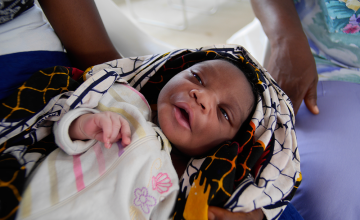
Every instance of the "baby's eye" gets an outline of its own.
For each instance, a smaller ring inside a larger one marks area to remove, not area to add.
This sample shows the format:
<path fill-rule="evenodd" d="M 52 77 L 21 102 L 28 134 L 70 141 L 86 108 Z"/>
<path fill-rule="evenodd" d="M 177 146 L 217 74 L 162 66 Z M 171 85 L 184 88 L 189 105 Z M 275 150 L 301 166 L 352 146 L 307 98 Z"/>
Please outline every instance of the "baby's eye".
<path fill-rule="evenodd" d="M 193 73 L 193 76 L 201 83 L 199 84 L 203 84 L 201 79 L 197 74 Z"/>
<path fill-rule="evenodd" d="M 229 119 L 228 115 L 224 109 L 222 108 L 220 108 L 221 113 L 224 115 L 225 119 L 229 121 Z"/>

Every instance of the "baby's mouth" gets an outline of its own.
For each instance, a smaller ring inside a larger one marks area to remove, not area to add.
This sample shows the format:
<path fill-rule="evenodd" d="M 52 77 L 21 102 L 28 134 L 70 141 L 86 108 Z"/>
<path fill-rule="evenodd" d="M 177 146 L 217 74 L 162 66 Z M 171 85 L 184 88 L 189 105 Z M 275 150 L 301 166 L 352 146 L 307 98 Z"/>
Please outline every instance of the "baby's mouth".
<path fill-rule="evenodd" d="M 180 107 L 176 106 L 175 107 L 175 117 L 179 124 L 188 129 L 191 130 L 190 120 L 190 116 L 188 112 L 184 109 Z"/>
<path fill-rule="evenodd" d="M 179 108 L 182 115 L 187 122 L 189 124 L 190 124 L 189 121 L 189 115 L 184 109 L 180 108 Z"/>

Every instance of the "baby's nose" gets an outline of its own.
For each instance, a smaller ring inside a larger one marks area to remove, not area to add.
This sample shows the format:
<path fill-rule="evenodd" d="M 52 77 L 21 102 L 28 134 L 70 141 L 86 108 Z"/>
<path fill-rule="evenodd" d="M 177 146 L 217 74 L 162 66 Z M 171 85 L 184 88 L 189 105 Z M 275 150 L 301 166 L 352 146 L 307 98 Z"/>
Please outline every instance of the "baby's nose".
<path fill-rule="evenodd" d="M 190 96 L 195 99 L 195 101 L 201 108 L 204 112 L 204 113 L 208 113 L 206 112 L 210 111 L 212 104 L 212 98 L 210 94 L 207 93 L 209 92 L 204 91 L 200 91 L 195 89 L 190 91 Z"/>

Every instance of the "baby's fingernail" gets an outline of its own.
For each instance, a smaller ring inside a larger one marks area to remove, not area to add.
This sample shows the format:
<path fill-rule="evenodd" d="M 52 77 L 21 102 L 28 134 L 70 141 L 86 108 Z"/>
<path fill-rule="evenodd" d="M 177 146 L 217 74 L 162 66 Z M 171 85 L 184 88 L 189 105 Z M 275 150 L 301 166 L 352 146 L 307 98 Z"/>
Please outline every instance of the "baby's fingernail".
<path fill-rule="evenodd" d="M 123 139 L 122 137 L 122 142 L 128 144 L 130 143 L 130 139 L 128 137 L 124 137 Z"/>

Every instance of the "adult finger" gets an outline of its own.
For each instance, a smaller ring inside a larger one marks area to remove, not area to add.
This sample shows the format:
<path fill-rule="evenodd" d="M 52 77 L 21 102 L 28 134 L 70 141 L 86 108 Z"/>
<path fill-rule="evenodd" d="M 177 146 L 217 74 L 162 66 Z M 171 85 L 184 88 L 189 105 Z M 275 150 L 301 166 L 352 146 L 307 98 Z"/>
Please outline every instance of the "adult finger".
<path fill-rule="evenodd" d="M 319 111 L 317 104 L 317 82 L 314 82 L 309 88 L 305 96 L 304 101 L 305 104 L 308 109 L 311 113 L 316 115 L 317 113 L 318 115 Z"/>
<path fill-rule="evenodd" d="M 102 143 L 103 141 L 104 145 L 106 148 L 110 148 L 111 147 L 110 136 L 111 138 L 112 126 L 112 121 L 110 117 L 108 115 L 104 114 L 100 114 L 100 117 L 97 118 L 97 122 L 98 126 L 102 129 Z M 97 140 L 101 141 L 101 140 L 97 139 Z"/>
<path fill-rule="evenodd" d="M 290 97 L 291 100 L 293 105 L 294 114 L 296 115 L 299 109 L 302 102 L 302 98 L 298 97 L 294 98 Z"/>

